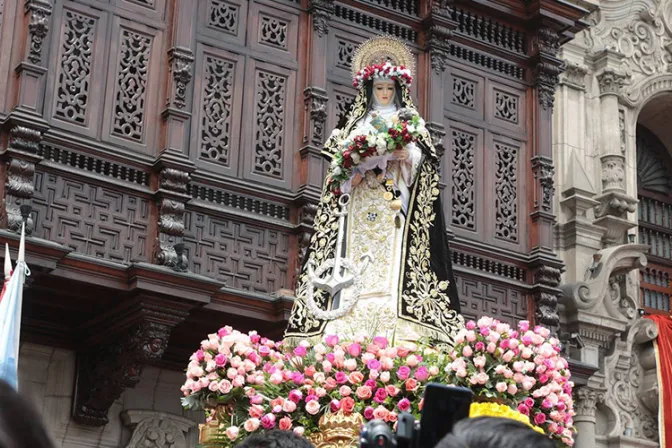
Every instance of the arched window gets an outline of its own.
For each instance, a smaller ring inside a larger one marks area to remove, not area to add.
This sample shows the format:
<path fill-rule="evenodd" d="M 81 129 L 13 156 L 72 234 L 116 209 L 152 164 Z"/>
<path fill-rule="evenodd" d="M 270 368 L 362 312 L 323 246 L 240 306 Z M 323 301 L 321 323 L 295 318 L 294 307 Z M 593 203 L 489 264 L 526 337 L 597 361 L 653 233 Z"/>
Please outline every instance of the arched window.
<path fill-rule="evenodd" d="M 672 157 L 659 138 L 645 127 L 638 125 L 636 138 L 637 146 L 637 174 L 639 207 L 639 242 L 651 246 L 648 257 L 649 263 L 641 272 L 641 304 L 647 311 L 657 313 L 669 313 L 671 309 L 672 288 L 670 282 L 672 275 Z"/>

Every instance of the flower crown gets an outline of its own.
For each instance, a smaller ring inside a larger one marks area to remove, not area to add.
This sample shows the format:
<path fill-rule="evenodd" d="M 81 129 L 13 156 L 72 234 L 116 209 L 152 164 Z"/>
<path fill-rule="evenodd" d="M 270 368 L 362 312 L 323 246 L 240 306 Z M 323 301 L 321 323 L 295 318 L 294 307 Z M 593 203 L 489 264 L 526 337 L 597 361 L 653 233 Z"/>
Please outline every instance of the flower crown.
<path fill-rule="evenodd" d="M 353 85 L 355 88 L 359 88 L 365 84 L 370 79 L 389 79 L 410 87 L 412 81 L 411 70 L 402 65 L 398 66 L 392 65 L 389 61 L 382 64 L 377 64 L 364 67 L 356 73 L 353 79 Z"/>

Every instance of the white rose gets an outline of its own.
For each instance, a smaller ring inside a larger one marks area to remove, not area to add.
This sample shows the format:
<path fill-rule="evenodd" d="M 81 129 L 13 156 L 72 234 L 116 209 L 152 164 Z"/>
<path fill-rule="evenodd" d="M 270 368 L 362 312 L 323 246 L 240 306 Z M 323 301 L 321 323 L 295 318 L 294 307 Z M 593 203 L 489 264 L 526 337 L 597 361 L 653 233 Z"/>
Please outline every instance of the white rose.
<path fill-rule="evenodd" d="M 416 129 L 415 125 L 409 123 L 407 126 L 407 131 L 408 129 L 409 133 L 412 133 L 416 131 Z"/>
<path fill-rule="evenodd" d="M 339 129 L 334 129 L 331 134 L 331 137 L 335 137 L 333 138 L 340 136 L 342 131 Z"/>
<path fill-rule="evenodd" d="M 387 144 L 385 140 L 381 141 L 378 141 L 376 146 L 377 154 L 380 155 L 384 155 L 387 150 Z"/>
<path fill-rule="evenodd" d="M 354 152 L 350 154 L 354 164 L 359 164 L 360 160 L 360 155 L 355 152 Z"/>
<path fill-rule="evenodd" d="M 342 172 L 341 168 L 339 166 L 335 166 L 332 171 L 333 175 L 337 176 L 341 174 Z"/>
<path fill-rule="evenodd" d="M 370 146 L 375 146 L 376 144 L 376 136 L 372 134 L 370 134 L 367 138 L 367 144 Z"/>

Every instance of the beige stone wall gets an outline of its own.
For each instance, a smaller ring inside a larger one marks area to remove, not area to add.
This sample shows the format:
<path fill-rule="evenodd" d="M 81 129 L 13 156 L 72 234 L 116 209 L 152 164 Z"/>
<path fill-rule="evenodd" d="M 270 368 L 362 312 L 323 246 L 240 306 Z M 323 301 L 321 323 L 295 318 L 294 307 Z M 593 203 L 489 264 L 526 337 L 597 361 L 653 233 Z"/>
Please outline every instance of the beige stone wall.
<path fill-rule="evenodd" d="M 145 366 L 140 383 L 133 389 L 127 389 L 109 411 L 110 423 L 103 428 L 93 428 L 80 425 L 71 421 L 73 388 L 75 383 L 75 352 L 41 345 L 23 343 L 20 350 L 19 367 L 20 391 L 32 400 L 42 413 L 46 424 L 58 447 L 69 448 L 92 447 L 110 448 L 142 446 L 143 434 L 138 434 L 131 440 L 135 428 L 140 428 L 138 432 L 157 426 L 165 433 L 173 432 L 178 441 L 176 448 L 197 445 L 197 423 L 203 421 L 202 413 L 182 410 L 180 403 L 180 388 L 185 374 L 179 372 Z M 180 431 L 183 435 L 184 441 L 178 437 Z"/>

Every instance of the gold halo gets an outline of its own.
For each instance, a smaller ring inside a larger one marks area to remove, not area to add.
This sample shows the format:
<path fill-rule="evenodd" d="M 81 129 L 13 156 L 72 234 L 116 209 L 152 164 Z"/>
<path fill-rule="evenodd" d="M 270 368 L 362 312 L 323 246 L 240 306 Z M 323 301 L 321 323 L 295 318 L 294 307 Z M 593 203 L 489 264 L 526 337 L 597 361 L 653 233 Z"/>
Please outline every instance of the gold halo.
<path fill-rule="evenodd" d="M 414 68 L 414 58 L 409 48 L 400 40 L 394 37 L 388 36 L 378 36 L 367 40 L 358 47 L 353 56 L 351 67 L 353 77 L 362 69 L 370 65 L 381 64 L 387 61 L 396 66 L 404 66 L 411 71 L 411 76 L 413 76 Z"/>

